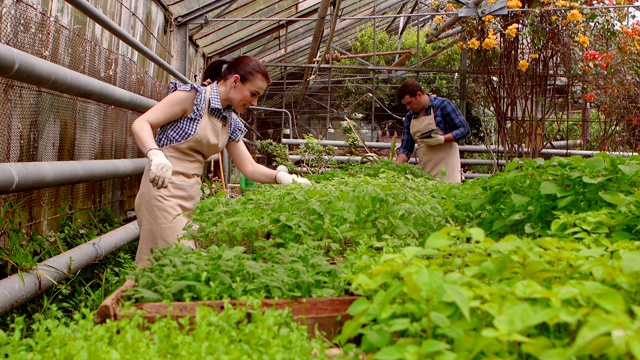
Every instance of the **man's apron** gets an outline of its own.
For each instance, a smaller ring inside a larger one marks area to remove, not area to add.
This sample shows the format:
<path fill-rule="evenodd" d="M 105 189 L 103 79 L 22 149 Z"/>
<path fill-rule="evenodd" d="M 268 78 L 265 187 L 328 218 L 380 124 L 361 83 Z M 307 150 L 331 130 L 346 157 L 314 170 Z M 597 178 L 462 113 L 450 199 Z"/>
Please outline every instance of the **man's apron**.
<path fill-rule="evenodd" d="M 433 175 L 440 180 L 446 180 L 447 182 L 458 183 L 462 183 L 462 176 L 458 144 L 455 142 L 446 142 L 440 145 L 424 145 L 418 144 L 417 155 L 419 164 L 423 171 Z M 417 140 L 419 134 L 433 129 L 437 129 L 435 132 L 442 135 L 442 131 L 436 125 L 434 113 L 434 109 L 431 107 L 431 114 L 417 118 L 412 120 L 410 127 L 410 132 L 414 140 Z M 441 174 L 444 171 L 446 175 Z"/>
<path fill-rule="evenodd" d="M 228 127 L 215 117 L 208 115 L 210 87 L 206 87 L 206 94 L 204 115 L 194 136 L 182 142 L 166 146 L 161 149 L 172 165 L 172 176 L 167 188 L 157 189 L 149 180 L 149 165 L 146 166 L 135 202 L 135 208 L 140 231 L 140 236 L 136 259 L 137 266 L 143 266 L 148 264 L 147 258 L 151 256 L 151 250 L 171 246 L 179 241 L 180 237 L 184 234 L 184 228 L 191 217 L 191 212 L 201 196 L 201 177 L 205 160 L 221 151 L 227 143 L 228 137 Z M 190 240 L 181 240 L 180 244 L 195 248 L 195 243 Z"/>

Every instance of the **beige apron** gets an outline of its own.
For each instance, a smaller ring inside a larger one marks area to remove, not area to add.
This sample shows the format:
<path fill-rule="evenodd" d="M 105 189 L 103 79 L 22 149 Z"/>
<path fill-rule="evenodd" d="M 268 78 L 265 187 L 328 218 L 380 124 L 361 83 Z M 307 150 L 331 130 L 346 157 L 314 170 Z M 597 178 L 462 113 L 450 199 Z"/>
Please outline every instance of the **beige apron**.
<path fill-rule="evenodd" d="M 157 189 L 149 180 L 149 165 L 145 169 L 135 203 L 135 208 L 140 231 L 140 237 L 136 257 L 136 262 L 139 266 L 148 265 L 147 257 L 151 256 L 151 250 L 167 247 L 178 242 L 180 237 L 184 234 L 184 228 L 191 216 L 191 212 L 201 196 L 201 177 L 205 160 L 221 151 L 227 143 L 229 129 L 218 119 L 208 115 L 210 88 L 207 86 L 204 115 L 194 136 L 182 142 L 166 146 L 162 150 L 173 167 L 172 176 L 167 188 Z M 183 239 L 180 244 L 195 248 L 195 242 Z"/>
<path fill-rule="evenodd" d="M 418 162 L 423 171 L 433 175 L 440 180 L 446 180 L 447 182 L 458 183 L 462 182 L 460 158 L 458 146 L 456 142 L 446 142 L 440 145 L 422 145 L 418 144 L 417 154 L 418 158 Z M 431 108 L 431 114 L 417 118 L 412 120 L 410 127 L 410 132 L 415 141 L 418 135 L 429 130 L 436 129 L 436 133 L 442 134 L 441 130 L 437 128 L 433 108 Z M 444 170 L 445 173 L 444 178 L 442 173 Z"/>

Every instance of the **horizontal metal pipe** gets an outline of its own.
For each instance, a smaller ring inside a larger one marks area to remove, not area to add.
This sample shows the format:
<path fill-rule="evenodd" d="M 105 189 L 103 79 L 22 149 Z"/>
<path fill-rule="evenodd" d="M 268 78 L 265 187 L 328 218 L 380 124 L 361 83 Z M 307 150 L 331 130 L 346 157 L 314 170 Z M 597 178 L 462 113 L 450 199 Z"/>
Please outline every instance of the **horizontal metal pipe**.
<path fill-rule="evenodd" d="M 85 182 L 104 180 L 142 174 L 148 161 L 142 157 L 137 159 L 99 160 L 73 161 L 39 162 L 5 163 L 0 164 L 0 194 L 10 193 Z"/>
<path fill-rule="evenodd" d="M 601 151 L 572 150 L 550 149 L 542 149 L 538 151 L 541 155 L 562 156 L 571 156 L 575 155 L 587 157 L 591 157 Z M 478 153 L 504 153 L 505 151 L 504 147 L 490 146 L 491 147 L 476 145 L 463 145 L 459 147 L 461 152 Z M 350 146 L 344 141 L 324 140 L 319 142 L 320 145 L 327 146 L 343 147 Z M 364 142 L 370 148 L 386 148 L 390 149 L 390 143 L 378 142 Z M 289 145 L 301 145 L 307 141 L 303 139 L 282 139 L 282 144 Z M 637 153 L 627 152 L 608 152 L 608 154 L 615 155 L 626 156 L 637 155 Z M 518 151 L 521 153 L 529 153 L 532 151 L 523 148 Z M 571 139 L 569 142 L 569 146 L 573 146 L 574 144 Z M 565 141 L 560 141 L 558 144 L 566 143 Z"/>
<path fill-rule="evenodd" d="M 139 227 L 136 220 L 130 223 L 87 242 L 68 251 L 41 262 L 30 271 L 12 275 L 0 281 L 0 315 L 1 315 L 22 304 L 51 288 L 58 283 L 77 273 L 84 268 L 139 238 Z"/>
<path fill-rule="evenodd" d="M 74 71 L 13 48 L 4 44 L 0 44 L 0 76 L 32 85 L 102 103 L 138 112 L 144 112 L 156 104 L 156 101 L 122 89 Z"/>
<path fill-rule="evenodd" d="M 360 156 L 324 156 L 323 158 L 327 160 L 335 160 L 341 162 L 369 162 L 374 160 L 374 157 Z M 496 164 L 496 161 L 492 160 L 476 159 L 461 159 L 461 165 L 483 165 L 492 166 Z M 298 155 L 289 155 L 288 157 L 293 161 L 298 161 L 303 159 L 303 157 Z M 497 165 L 502 166 L 506 164 L 506 161 L 502 160 L 497 160 Z M 409 164 L 416 164 L 417 160 L 413 157 L 409 159 Z"/>
<path fill-rule="evenodd" d="M 319 144 L 325 146 L 345 147 L 349 145 L 347 145 L 346 141 L 328 140 L 323 140 L 319 142 Z M 390 148 L 391 143 L 377 142 L 365 142 L 365 145 L 370 148 Z M 306 140 L 302 139 L 282 139 L 282 144 L 287 145 L 302 145 L 306 143 Z"/>
<path fill-rule="evenodd" d="M 177 79 L 186 84 L 192 83 L 189 79 L 179 72 L 157 55 L 146 47 L 134 37 L 125 31 L 108 17 L 91 5 L 90 1 L 82 0 L 67 0 L 65 1 L 74 7 L 101 26 L 150 60 L 168 73 L 172 75 Z"/>

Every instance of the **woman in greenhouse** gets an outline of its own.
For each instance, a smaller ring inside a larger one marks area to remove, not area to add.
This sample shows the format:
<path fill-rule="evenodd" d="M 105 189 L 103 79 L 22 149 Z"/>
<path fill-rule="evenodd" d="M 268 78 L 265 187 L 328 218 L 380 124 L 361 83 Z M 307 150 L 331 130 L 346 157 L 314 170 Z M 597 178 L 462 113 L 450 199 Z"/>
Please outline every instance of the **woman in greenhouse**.
<path fill-rule="evenodd" d="M 244 125 L 234 112 L 243 113 L 248 106 L 256 106 L 258 97 L 263 93 L 270 82 L 270 76 L 262 63 L 250 56 L 239 56 L 232 60 L 219 59 L 213 62 L 205 69 L 203 86 L 173 82 L 167 96 L 133 122 L 132 131 L 136 142 L 149 161 L 145 169 L 135 203 L 135 208 L 140 231 L 140 236 L 136 258 L 138 266 L 146 265 L 153 250 L 179 243 L 194 248 L 194 241 L 181 239 L 191 211 L 200 198 L 201 190 L 201 177 L 205 160 L 226 148 L 237 167 L 248 179 L 262 183 L 290 184 L 294 182 L 310 185 L 309 180 L 289 174 L 282 168 L 272 170 L 255 162 L 242 140 L 246 132 Z M 155 139 L 152 132 L 158 129 Z"/>
<path fill-rule="evenodd" d="M 419 165 L 424 171 L 433 175 L 437 178 L 454 183 L 461 183 L 462 175 L 459 151 L 457 142 L 470 136 L 471 132 L 469 126 L 458 107 L 451 100 L 433 95 L 426 94 L 419 82 L 413 79 L 406 79 L 397 92 L 397 98 L 409 110 L 405 118 L 402 142 L 396 159 L 398 163 L 407 162 L 413 153 L 416 143 L 418 144 L 417 155 Z M 444 178 L 442 174 L 443 169 L 445 173 Z"/>

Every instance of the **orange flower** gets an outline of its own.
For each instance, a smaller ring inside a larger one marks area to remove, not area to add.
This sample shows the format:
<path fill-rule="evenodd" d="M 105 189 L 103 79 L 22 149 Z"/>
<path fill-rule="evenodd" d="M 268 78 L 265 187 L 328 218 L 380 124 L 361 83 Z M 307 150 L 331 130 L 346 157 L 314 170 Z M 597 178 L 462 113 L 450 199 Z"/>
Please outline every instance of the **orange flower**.
<path fill-rule="evenodd" d="M 586 17 L 582 14 L 578 10 L 574 9 L 569 12 L 566 18 L 562 23 L 564 25 L 574 22 L 580 22 Z"/>
<path fill-rule="evenodd" d="M 522 71 L 522 72 L 526 72 L 529 66 L 529 63 L 525 60 L 521 60 L 518 65 L 518 69 Z"/>
<path fill-rule="evenodd" d="M 493 49 L 491 48 L 497 47 L 498 43 L 496 39 L 496 37 L 492 29 L 491 29 L 482 44 L 483 49 L 488 50 Z"/>
<path fill-rule="evenodd" d="M 507 0 L 507 8 L 510 9 L 515 9 L 520 8 L 522 7 L 522 3 L 518 0 Z"/>
<path fill-rule="evenodd" d="M 588 37 L 582 34 L 578 34 L 576 39 L 579 44 L 583 47 L 585 47 L 585 48 L 589 46 L 590 41 Z"/>
<path fill-rule="evenodd" d="M 584 99 L 588 102 L 590 103 L 593 102 L 596 96 L 595 93 L 591 92 L 584 95 Z"/>
<path fill-rule="evenodd" d="M 476 38 L 472 38 L 468 43 L 468 47 L 472 49 L 478 49 L 480 45 L 480 43 Z"/>
<path fill-rule="evenodd" d="M 517 31 L 519 26 L 518 24 L 513 24 L 509 26 L 505 32 L 509 37 L 513 38 L 517 35 Z"/>
<path fill-rule="evenodd" d="M 602 57 L 597 51 L 591 50 L 589 50 L 585 52 L 583 56 L 584 60 L 589 61 L 597 61 L 602 59 Z"/>

